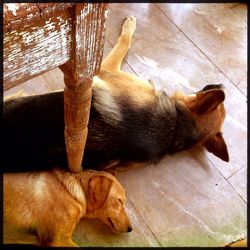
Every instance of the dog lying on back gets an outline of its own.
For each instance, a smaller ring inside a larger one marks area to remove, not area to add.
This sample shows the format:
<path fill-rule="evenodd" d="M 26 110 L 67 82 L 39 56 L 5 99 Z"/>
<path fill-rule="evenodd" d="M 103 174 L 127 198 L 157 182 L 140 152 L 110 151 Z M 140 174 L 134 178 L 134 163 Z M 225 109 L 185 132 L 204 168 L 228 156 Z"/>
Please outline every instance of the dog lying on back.
<path fill-rule="evenodd" d="M 91 218 L 99 218 L 112 229 L 116 233 L 130 232 L 132 229 L 129 220 L 125 211 L 125 192 L 123 188 L 113 175 L 103 171 L 85 170 L 79 174 L 75 174 L 58 169 L 54 169 L 49 171 L 38 172 L 12 173 L 4 174 L 3 178 L 4 202 L 4 243 L 22 243 L 26 242 L 48 246 L 76 246 L 71 237 L 74 230 L 80 219 L 84 217 Z"/>
<path fill-rule="evenodd" d="M 134 75 L 121 71 L 121 64 L 131 44 L 132 36 L 136 27 L 136 18 L 131 16 L 126 18 L 123 24 L 121 34 L 115 46 L 107 57 L 102 63 L 99 74 L 94 77 L 92 102 L 88 129 L 88 136 L 84 153 L 83 168 L 104 169 L 110 167 L 114 168 L 133 162 L 141 163 L 146 162 L 158 162 L 165 154 L 171 154 L 188 149 L 196 145 L 202 145 L 209 151 L 224 161 L 229 162 L 227 147 L 222 135 L 221 130 L 225 117 L 225 111 L 223 103 L 225 95 L 220 85 L 208 85 L 203 90 L 191 95 L 186 95 L 182 93 L 176 93 L 172 96 L 168 96 L 164 91 L 156 91 L 153 85 L 140 79 Z M 63 91 L 46 94 L 13 99 L 4 103 L 4 144 L 3 165 L 6 171 L 16 171 L 27 168 L 32 169 L 33 166 L 45 166 L 49 168 L 55 166 L 67 167 L 66 153 L 64 139 Z M 18 166 L 15 170 L 13 166 Z"/>

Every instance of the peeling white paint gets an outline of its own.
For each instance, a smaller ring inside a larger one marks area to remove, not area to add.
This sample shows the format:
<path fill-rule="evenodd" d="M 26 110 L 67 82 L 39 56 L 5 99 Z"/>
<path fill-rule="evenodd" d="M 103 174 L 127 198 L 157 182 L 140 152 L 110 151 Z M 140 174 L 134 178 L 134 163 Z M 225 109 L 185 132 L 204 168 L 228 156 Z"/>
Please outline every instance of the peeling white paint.
<path fill-rule="evenodd" d="M 28 19 L 32 19 L 34 15 L 31 13 L 32 14 L 28 14 L 27 17 Z"/>
<path fill-rule="evenodd" d="M 7 6 L 7 7 L 10 12 L 13 12 L 11 13 L 15 16 L 17 16 L 17 15 L 16 11 L 19 10 L 20 5 L 16 3 L 9 3 L 5 5 Z"/>
<path fill-rule="evenodd" d="M 17 31 L 13 30 L 4 35 L 4 55 L 7 53 L 6 49 L 8 48 L 8 57 L 4 56 L 4 77 L 5 81 L 10 82 L 16 80 L 25 78 L 25 76 L 32 76 L 41 73 L 64 63 L 70 58 L 71 44 L 71 36 L 72 22 L 71 20 L 67 20 L 62 16 L 57 16 L 56 21 L 51 19 L 47 19 L 43 27 L 29 27 L 29 24 L 24 26 L 21 32 L 17 33 Z M 81 53 L 77 56 L 79 61 L 83 61 L 83 64 L 87 66 L 83 69 L 79 68 L 78 72 L 80 78 L 84 78 L 91 79 L 94 75 L 96 67 L 99 67 L 102 58 L 98 52 L 99 47 L 104 41 L 104 33 L 102 29 L 102 24 L 95 5 L 90 4 L 80 12 L 82 13 L 77 19 L 77 25 L 81 25 L 76 35 L 76 44 L 77 48 Z M 91 11 L 92 18 L 87 17 Z M 82 67 L 79 63 L 76 67 Z M 103 14 L 108 12 L 104 10 Z M 19 42 L 21 37 L 22 43 Z M 24 50 L 23 46 L 27 46 Z M 103 51 L 101 50 L 101 56 Z"/>
<path fill-rule="evenodd" d="M 5 56 L 7 47 L 11 47 L 11 52 L 4 61 L 4 80 L 11 81 L 18 79 L 22 79 L 25 75 L 33 75 L 41 73 L 41 72 L 60 65 L 67 61 L 70 56 L 71 34 L 71 21 L 69 20 L 63 22 L 60 31 L 56 29 L 55 25 L 48 19 L 43 27 L 34 27 L 26 31 L 22 31 L 18 34 L 15 29 L 4 36 L 4 54 Z M 14 42 L 19 40 L 21 36 L 24 46 L 33 46 L 24 52 L 22 49 L 20 42 Z"/>

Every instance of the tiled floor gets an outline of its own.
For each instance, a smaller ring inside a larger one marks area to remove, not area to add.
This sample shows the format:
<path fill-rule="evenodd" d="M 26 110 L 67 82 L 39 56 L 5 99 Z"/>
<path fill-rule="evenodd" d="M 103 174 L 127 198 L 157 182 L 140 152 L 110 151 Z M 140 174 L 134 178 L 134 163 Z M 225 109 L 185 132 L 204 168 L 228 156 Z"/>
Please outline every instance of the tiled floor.
<path fill-rule="evenodd" d="M 158 165 L 152 165 L 139 169 L 118 173 L 117 177 L 125 187 L 127 194 L 127 210 L 132 222 L 133 230 L 130 234 L 116 235 L 112 234 L 105 225 L 101 224 L 98 220 L 82 220 L 77 227 L 74 234 L 75 241 L 82 246 L 222 246 L 246 237 L 247 231 L 247 197 L 246 193 L 247 171 L 247 18 L 247 6 L 243 4 L 117 4 L 110 4 L 105 49 L 105 56 L 109 52 L 118 37 L 123 19 L 126 15 L 135 15 L 137 19 L 137 28 L 133 40 L 131 49 L 122 68 L 147 80 L 151 78 L 158 88 L 163 88 L 169 93 L 177 89 L 181 89 L 188 93 L 201 88 L 205 85 L 223 83 L 226 88 L 226 100 L 225 105 L 228 115 L 225 122 L 224 131 L 224 136 L 228 146 L 230 157 L 230 163 L 223 162 L 212 155 L 198 148 L 171 157 L 167 156 Z M 64 87 L 62 74 L 59 70 L 55 69 L 6 92 L 5 96 L 24 90 L 25 94 L 36 94 L 55 90 Z"/>

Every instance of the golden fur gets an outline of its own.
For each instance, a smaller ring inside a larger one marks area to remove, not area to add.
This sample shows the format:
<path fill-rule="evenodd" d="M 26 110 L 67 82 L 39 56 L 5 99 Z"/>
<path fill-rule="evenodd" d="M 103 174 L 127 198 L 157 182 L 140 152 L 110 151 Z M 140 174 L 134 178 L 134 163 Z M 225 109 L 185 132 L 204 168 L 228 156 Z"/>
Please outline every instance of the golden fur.
<path fill-rule="evenodd" d="M 28 241 L 33 233 L 33 244 L 38 244 L 50 246 L 76 246 L 71 237 L 74 230 L 80 219 L 84 217 L 93 218 L 99 218 L 110 227 L 116 233 L 128 232 L 132 230 L 129 220 L 125 211 L 125 192 L 123 188 L 113 175 L 103 171 L 86 170 L 79 174 L 75 174 L 54 168 L 52 171 L 40 172 L 13 173 L 5 174 L 3 179 L 4 187 L 4 243 L 26 243 L 22 239 L 18 239 L 18 236 L 31 234 L 27 237 Z"/>

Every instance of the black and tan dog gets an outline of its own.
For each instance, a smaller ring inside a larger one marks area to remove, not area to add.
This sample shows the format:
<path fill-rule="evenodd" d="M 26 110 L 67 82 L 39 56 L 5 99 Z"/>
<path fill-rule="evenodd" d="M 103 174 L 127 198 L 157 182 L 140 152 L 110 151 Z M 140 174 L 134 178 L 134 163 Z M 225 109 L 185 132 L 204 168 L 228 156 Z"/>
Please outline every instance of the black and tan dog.
<path fill-rule="evenodd" d="M 93 87 L 93 94 L 88 134 L 83 163 L 84 168 L 103 169 L 111 166 L 115 167 L 134 162 L 157 162 L 165 155 L 188 149 L 196 145 L 203 145 L 207 150 L 225 161 L 229 161 L 228 151 L 221 132 L 221 128 L 225 117 L 225 111 L 223 103 L 225 95 L 220 85 L 208 85 L 203 90 L 191 95 L 186 95 L 182 93 L 176 93 L 170 97 L 163 91 L 158 91 L 148 82 L 144 81 L 133 75 L 123 72 L 120 68 L 123 60 L 130 46 L 132 37 L 136 27 L 136 18 L 131 16 L 126 18 L 123 24 L 121 34 L 114 48 L 103 62 L 99 74 L 94 78 Z M 30 170 L 34 166 L 51 168 L 55 166 L 67 167 L 64 139 L 63 91 L 46 94 L 34 96 L 15 98 L 4 103 L 4 144 L 3 165 L 6 171 Z"/>

